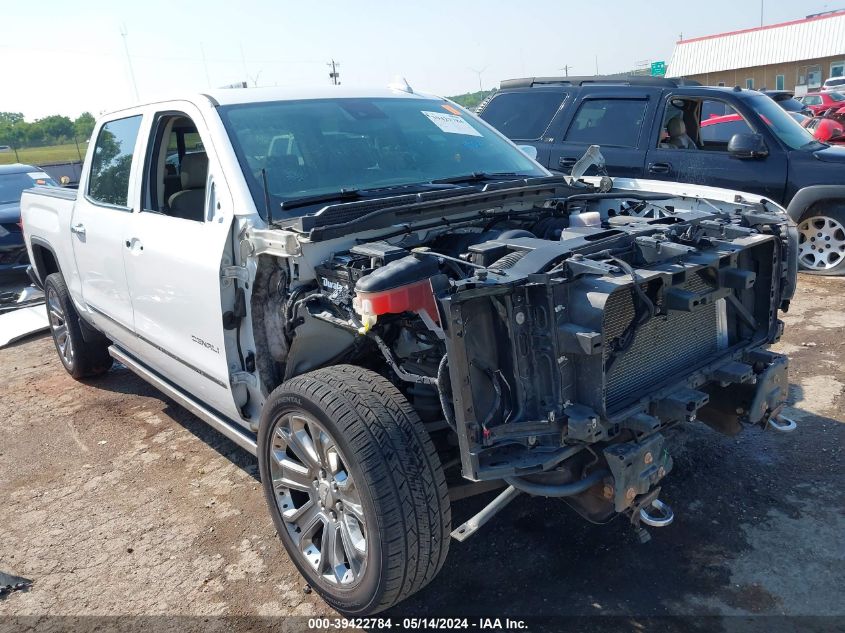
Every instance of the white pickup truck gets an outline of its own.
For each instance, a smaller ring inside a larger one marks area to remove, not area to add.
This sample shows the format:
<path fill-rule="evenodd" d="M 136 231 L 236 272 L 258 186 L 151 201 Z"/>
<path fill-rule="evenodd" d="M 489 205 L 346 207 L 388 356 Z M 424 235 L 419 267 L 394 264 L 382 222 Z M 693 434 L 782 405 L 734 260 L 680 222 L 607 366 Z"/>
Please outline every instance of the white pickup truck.
<path fill-rule="evenodd" d="M 664 435 L 698 420 L 731 435 L 747 424 L 787 431 L 795 425 L 779 415 L 787 394 L 787 360 L 764 349 L 782 332 L 777 310 L 787 310 L 796 282 L 797 233 L 780 207 L 764 199 L 735 192 L 672 183 L 581 181 L 551 175 L 495 130 L 450 101 L 404 89 L 359 91 L 335 88 L 311 91 L 225 90 L 113 112 L 97 122 L 78 189 L 38 188 L 23 193 L 21 214 L 34 277 L 45 289 L 51 329 L 61 362 L 74 378 L 102 374 L 116 359 L 257 457 L 266 500 L 280 538 L 302 575 L 331 605 L 346 614 L 369 615 L 389 607 L 429 583 L 444 562 L 451 536 L 463 541 L 518 493 L 562 498 L 577 513 L 596 523 L 624 515 L 638 531 L 672 522 L 671 508 L 657 496 L 672 465 Z M 505 489 L 480 513 L 452 531 L 450 502 L 499 487 Z M 566 547 L 566 534 L 548 547 Z"/>

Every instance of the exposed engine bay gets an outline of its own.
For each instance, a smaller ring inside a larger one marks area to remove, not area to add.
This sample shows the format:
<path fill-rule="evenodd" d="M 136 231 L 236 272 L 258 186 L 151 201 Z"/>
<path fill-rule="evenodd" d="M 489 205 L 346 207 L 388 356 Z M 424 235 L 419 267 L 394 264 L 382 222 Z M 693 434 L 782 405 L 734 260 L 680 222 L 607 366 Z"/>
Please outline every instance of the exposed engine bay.
<path fill-rule="evenodd" d="M 397 196 L 390 205 L 361 202 L 326 206 L 319 212 L 279 223 L 290 246 L 286 258 L 260 252 L 251 303 L 257 368 L 266 392 L 285 379 L 324 365 L 350 362 L 380 371 L 398 386 L 444 449 L 458 455 L 465 480 L 504 480 L 523 492 L 563 498 L 588 520 L 600 522 L 624 512 L 635 522 L 657 501 L 660 482 L 673 467 L 663 441 L 666 429 L 697 419 L 729 435 L 747 425 L 778 426 L 788 387 L 786 358 L 763 349 L 782 334 L 777 309 L 786 310 L 795 287 L 797 235 L 780 207 L 762 202 L 717 202 L 703 198 L 569 184 L 560 178 L 538 178 L 440 200 L 434 195 Z"/>

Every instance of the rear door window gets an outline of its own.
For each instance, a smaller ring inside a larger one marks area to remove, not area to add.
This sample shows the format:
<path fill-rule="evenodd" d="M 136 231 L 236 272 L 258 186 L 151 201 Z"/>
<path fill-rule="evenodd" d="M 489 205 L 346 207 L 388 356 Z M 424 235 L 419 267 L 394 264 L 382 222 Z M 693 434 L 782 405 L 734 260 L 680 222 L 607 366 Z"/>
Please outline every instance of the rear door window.
<path fill-rule="evenodd" d="M 494 96 L 481 113 L 481 117 L 509 138 L 515 140 L 535 140 L 540 139 L 566 97 L 566 93 L 537 90 L 533 91 L 505 93 Z"/>
<path fill-rule="evenodd" d="M 566 142 L 633 148 L 637 147 L 643 125 L 648 103 L 645 99 L 589 99 L 582 102 L 564 138 Z"/>
<path fill-rule="evenodd" d="M 93 202 L 127 208 L 131 167 L 142 116 L 135 116 L 108 122 L 101 128 L 96 141 L 89 178 L 87 195 Z"/>

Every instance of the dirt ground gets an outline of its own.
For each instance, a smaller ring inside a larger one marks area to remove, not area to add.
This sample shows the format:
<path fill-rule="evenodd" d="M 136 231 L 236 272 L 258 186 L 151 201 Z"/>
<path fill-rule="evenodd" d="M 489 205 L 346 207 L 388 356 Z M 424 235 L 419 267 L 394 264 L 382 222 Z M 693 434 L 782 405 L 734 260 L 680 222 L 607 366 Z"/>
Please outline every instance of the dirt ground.
<path fill-rule="evenodd" d="M 652 531 L 652 542 L 641 545 L 623 520 L 600 526 L 588 525 L 560 502 L 521 497 L 464 545 L 453 541 L 447 565 L 430 586 L 393 610 L 393 617 L 448 615 L 519 617 L 530 615 L 576 616 L 757 615 L 826 616 L 841 623 L 845 612 L 845 474 L 843 444 L 845 437 L 845 373 L 841 363 L 845 346 L 845 280 L 802 276 L 797 297 L 785 318 L 787 335 L 774 349 L 791 356 L 791 414 L 800 428 L 790 435 L 751 429 L 732 439 L 691 423 L 673 439 L 675 464 L 661 497 L 673 506 L 677 518 L 671 527 Z M 0 571 L 33 579 L 32 589 L 0 598 L 0 616 L 202 615 L 208 623 L 214 615 L 337 615 L 314 593 L 308 593 L 278 541 L 262 497 L 254 459 L 122 367 L 95 381 L 75 382 L 62 370 L 50 339 L 43 335 L 0 351 Z M 489 496 L 457 503 L 454 508 L 455 526 L 479 508 Z"/>

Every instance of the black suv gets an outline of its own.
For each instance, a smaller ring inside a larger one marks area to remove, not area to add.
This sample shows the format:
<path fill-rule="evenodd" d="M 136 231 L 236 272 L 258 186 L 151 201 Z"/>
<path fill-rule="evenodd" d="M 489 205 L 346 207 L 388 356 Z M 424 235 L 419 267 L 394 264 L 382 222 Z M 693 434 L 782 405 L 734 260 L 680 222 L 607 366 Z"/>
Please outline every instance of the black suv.
<path fill-rule="evenodd" d="M 799 225 L 800 261 L 803 268 L 819 274 L 845 274 L 845 148 L 830 146 L 817 141 L 769 97 L 756 91 L 722 87 L 707 87 L 685 80 L 633 77 L 624 79 L 554 77 L 502 80 L 500 89 L 478 107 L 478 114 L 516 143 L 536 147 L 538 161 L 550 169 L 567 173 L 589 145 L 599 144 L 610 176 L 677 181 L 739 190 L 765 196 L 787 207 L 789 214 Z"/>

